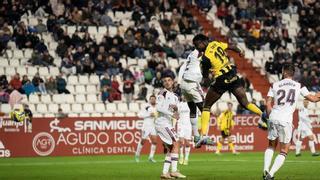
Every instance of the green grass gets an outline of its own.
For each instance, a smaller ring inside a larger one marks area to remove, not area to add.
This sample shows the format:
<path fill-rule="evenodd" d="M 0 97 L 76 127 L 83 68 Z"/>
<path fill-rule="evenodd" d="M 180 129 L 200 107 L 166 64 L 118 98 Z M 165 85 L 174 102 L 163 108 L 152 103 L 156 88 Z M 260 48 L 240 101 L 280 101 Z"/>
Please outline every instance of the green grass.
<path fill-rule="evenodd" d="M 100 179 L 109 180 L 113 179 L 117 180 L 122 179 L 138 179 L 147 180 L 158 179 L 162 170 L 162 165 L 163 155 L 156 155 L 157 163 L 153 164 L 146 161 L 147 157 L 142 155 L 140 163 L 135 163 L 132 156 L 93 156 L 71 157 L 50 157 L 28 158 L 22 158 L 0 159 L 0 180 L 15 179 L 23 180 L 28 179 L 53 179 L 57 180 L 72 179 Z M 188 179 L 211 180 L 220 180 L 235 179 L 239 180 L 248 179 L 256 180 L 261 178 L 263 163 L 263 153 L 243 153 L 237 156 L 225 153 L 220 156 L 212 154 L 191 154 L 189 165 L 185 166 L 179 165 L 179 169 L 183 174 L 187 175 Z M 320 172 L 320 157 L 311 157 L 310 152 L 305 152 L 302 157 L 296 158 L 293 153 L 290 153 L 284 165 L 276 175 L 276 179 L 295 180 L 299 179 L 304 180 L 320 179 L 319 170 Z"/>

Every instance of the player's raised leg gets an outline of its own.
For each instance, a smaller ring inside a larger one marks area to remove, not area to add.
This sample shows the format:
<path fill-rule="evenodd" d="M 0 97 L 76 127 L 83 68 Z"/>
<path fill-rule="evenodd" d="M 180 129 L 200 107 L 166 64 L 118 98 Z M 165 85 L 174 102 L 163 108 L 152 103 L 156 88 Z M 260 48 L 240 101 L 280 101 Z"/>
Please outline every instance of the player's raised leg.
<path fill-rule="evenodd" d="M 145 139 L 141 139 L 137 146 L 135 154 L 135 160 L 136 162 L 140 162 L 140 157 L 141 151 L 143 147 L 143 145 L 144 145 L 146 140 Z"/>
<path fill-rule="evenodd" d="M 254 113 L 260 116 L 261 116 L 262 119 L 264 123 L 259 123 L 259 127 L 266 129 L 267 127 L 267 121 L 266 114 L 261 111 L 255 104 L 249 102 L 246 95 L 245 90 L 242 86 L 238 86 L 231 91 L 233 95 L 237 98 L 238 102 L 245 108 Z"/>
<path fill-rule="evenodd" d="M 198 106 L 200 111 L 202 111 L 202 105 L 203 103 L 188 102 L 188 106 L 190 110 L 190 120 L 192 128 L 192 130 L 194 137 L 194 142 L 197 143 L 200 139 L 200 134 L 198 128 L 198 123 L 197 110 L 197 106 Z"/>

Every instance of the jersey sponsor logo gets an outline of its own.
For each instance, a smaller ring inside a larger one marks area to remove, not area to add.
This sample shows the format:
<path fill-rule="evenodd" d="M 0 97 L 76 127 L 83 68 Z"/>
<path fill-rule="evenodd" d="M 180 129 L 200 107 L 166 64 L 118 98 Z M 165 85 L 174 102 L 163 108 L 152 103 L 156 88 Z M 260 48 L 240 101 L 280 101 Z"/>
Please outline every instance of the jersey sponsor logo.
<path fill-rule="evenodd" d="M 36 153 L 37 154 L 41 156 L 47 156 L 51 154 L 54 151 L 55 147 L 55 141 L 53 137 L 49 133 L 45 132 L 41 132 L 34 136 L 32 144 L 33 148 L 33 149 Z"/>
<path fill-rule="evenodd" d="M 0 139 L 0 158 L 6 157 L 10 157 L 11 155 L 11 153 L 9 149 L 6 149 L 2 141 Z"/>

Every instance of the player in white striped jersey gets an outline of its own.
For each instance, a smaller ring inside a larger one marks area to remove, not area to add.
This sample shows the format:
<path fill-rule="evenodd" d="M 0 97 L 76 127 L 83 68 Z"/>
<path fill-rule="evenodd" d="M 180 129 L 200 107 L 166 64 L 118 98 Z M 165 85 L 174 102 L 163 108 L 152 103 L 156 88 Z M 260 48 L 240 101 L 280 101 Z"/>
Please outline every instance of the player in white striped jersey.
<path fill-rule="evenodd" d="M 190 119 L 192 126 L 192 130 L 194 135 L 194 139 L 196 144 L 201 140 L 200 135 L 198 130 L 198 126 L 197 119 L 198 121 L 197 112 L 197 106 L 201 113 L 202 112 L 204 96 L 203 93 L 200 83 L 202 80 L 202 75 L 200 63 L 201 63 L 201 54 L 199 54 L 199 51 L 195 49 L 188 55 L 187 59 L 182 65 L 180 68 L 179 73 L 178 82 L 180 85 L 181 91 L 184 96 L 185 97 L 188 104 L 188 106 L 190 110 Z M 204 143 L 203 141 L 202 144 L 212 144 L 214 143 L 208 141 L 210 141 L 210 139 L 204 139 Z M 201 146 L 196 146 L 199 147 Z"/>
<path fill-rule="evenodd" d="M 162 141 L 166 149 L 167 155 L 166 153 L 161 179 L 183 178 L 187 177 L 183 175 L 177 170 L 178 162 L 179 144 L 177 135 L 175 129 L 175 123 L 173 119 L 179 119 L 179 115 L 178 108 L 179 100 L 177 96 L 173 91 L 174 77 L 169 73 L 163 73 L 162 78 L 164 89 L 159 92 L 156 99 L 157 103 L 156 108 L 158 112 L 158 117 L 156 118 L 155 125 L 157 133 Z M 171 173 L 168 172 L 171 165 Z"/>
<path fill-rule="evenodd" d="M 136 162 L 139 162 L 140 154 L 144 144 L 150 137 L 151 143 L 151 147 L 150 151 L 149 158 L 148 158 L 150 162 L 157 162 L 154 160 L 154 156 L 156 149 L 157 139 L 157 135 L 154 122 L 157 115 L 156 107 L 156 99 L 155 95 L 151 95 L 149 99 L 149 102 L 138 114 L 139 117 L 144 119 L 143 124 L 142 131 L 141 140 L 138 144 L 135 155 L 135 158 Z"/>
<path fill-rule="evenodd" d="M 180 142 L 180 154 L 179 163 L 184 165 L 188 165 L 188 161 L 191 148 L 192 130 L 192 128 L 190 120 L 190 110 L 184 96 L 182 96 L 181 99 L 181 101 L 178 106 L 179 112 L 179 119 L 177 123 L 177 127 L 179 140 Z"/>
<path fill-rule="evenodd" d="M 306 136 L 309 140 L 309 142 L 308 142 L 310 150 L 312 154 L 312 156 L 319 156 L 319 153 L 316 153 L 315 147 L 314 136 L 314 135 L 312 131 L 312 121 L 310 117 L 309 118 L 308 105 L 309 101 L 305 100 L 303 102 L 304 107 L 300 109 L 298 114 L 299 118 L 298 133 L 298 139 L 296 143 L 296 157 L 301 156 L 300 150 L 301 150 L 302 141 Z"/>
<path fill-rule="evenodd" d="M 285 64 L 282 70 L 283 80 L 274 83 L 269 90 L 267 97 L 267 113 L 269 116 L 268 129 L 268 133 L 269 145 L 265 152 L 264 159 L 264 171 L 263 175 L 264 179 L 269 180 L 274 179 L 274 175 L 280 168 L 284 162 L 289 149 L 290 143 L 292 136 L 292 128 L 293 114 L 295 110 L 299 95 L 301 95 L 308 100 L 312 102 L 318 102 L 320 99 L 320 94 L 318 93 L 315 95 L 310 94 L 306 87 L 302 87 L 302 85 L 296 81 L 292 80 L 294 73 L 295 67 L 290 64 Z M 271 168 L 270 167 L 273 155 L 279 141 L 280 145 L 280 154 L 277 155 Z M 272 106 L 273 102 L 275 104 Z"/>

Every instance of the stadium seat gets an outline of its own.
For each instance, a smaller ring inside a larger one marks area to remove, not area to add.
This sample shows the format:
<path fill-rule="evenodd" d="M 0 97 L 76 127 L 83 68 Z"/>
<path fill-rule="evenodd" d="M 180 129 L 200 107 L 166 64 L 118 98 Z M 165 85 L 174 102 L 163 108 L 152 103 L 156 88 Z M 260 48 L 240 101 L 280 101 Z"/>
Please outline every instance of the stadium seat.
<path fill-rule="evenodd" d="M 82 113 L 82 105 L 80 104 L 72 104 L 71 107 L 73 113 Z"/>
<path fill-rule="evenodd" d="M 8 67 L 9 65 L 9 63 L 7 59 L 4 58 L 0 60 L 0 66 L 3 67 Z"/>
<path fill-rule="evenodd" d="M 79 117 L 90 117 L 90 114 L 88 113 L 79 113 Z"/>
<path fill-rule="evenodd" d="M 229 93 L 225 93 L 221 96 L 220 100 L 221 98 L 221 100 L 226 102 L 231 100 L 230 97 Z"/>
<path fill-rule="evenodd" d="M 117 117 L 124 117 L 125 116 L 124 113 L 118 112 L 114 113 L 114 116 Z"/>
<path fill-rule="evenodd" d="M 16 49 L 14 50 L 13 51 L 13 57 L 19 59 L 25 58 L 24 57 L 24 55 L 22 50 Z"/>
<path fill-rule="evenodd" d="M 254 52 L 254 56 L 255 60 L 256 58 L 260 59 L 264 58 L 264 54 L 262 50 L 257 50 Z"/>
<path fill-rule="evenodd" d="M 100 113 L 92 113 L 91 112 L 90 117 L 102 117 L 102 114 Z"/>
<path fill-rule="evenodd" d="M 70 113 L 69 112 L 68 117 L 79 117 L 79 114 L 77 113 Z"/>
<path fill-rule="evenodd" d="M 29 102 L 33 104 L 36 104 L 40 102 L 39 97 L 39 95 L 35 94 L 30 94 L 29 98 Z"/>
<path fill-rule="evenodd" d="M 119 110 L 116 112 L 124 112 L 122 113 L 128 112 L 128 107 L 126 103 L 119 103 L 118 106 L 117 110 Z"/>
<path fill-rule="evenodd" d="M 100 84 L 99 76 L 95 75 L 90 75 L 89 82 L 90 80 L 90 84 L 95 84 L 96 85 Z"/>
<path fill-rule="evenodd" d="M 67 30 L 68 34 L 72 35 L 72 33 L 73 35 L 76 30 L 76 26 L 67 26 Z"/>
<path fill-rule="evenodd" d="M 2 74 L 2 75 L 5 74 L 5 68 L 4 67 L 0 67 L 0 74 Z M 9 80 L 7 79 L 9 83 Z M 8 77 L 7 78 L 8 78 Z"/>
<path fill-rule="evenodd" d="M 86 103 L 86 99 L 84 94 L 77 94 L 75 97 L 76 103 Z"/>
<path fill-rule="evenodd" d="M 68 78 L 68 84 L 71 85 L 77 85 L 78 83 L 78 77 L 74 75 L 70 75 Z"/>
<path fill-rule="evenodd" d="M 27 70 L 26 67 L 22 66 L 18 67 L 17 66 L 16 72 L 20 74 L 21 75 L 26 75 L 27 74 Z M 30 78 L 30 80 L 31 80 L 31 79 Z"/>
<path fill-rule="evenodd" d="M 112 113 L 106 112 L 101 114 L 103 115 L 101 116 L 106 117 L 113 117 L 115 115 Z"/>
<path fill-rule="evenodd" d="M 288 30 L 289 37 L 296 37 L 297 36 L 297 32 L 296 29 L 290 28 Z"/>
<path fill-rule="evenodd" d="M 106 111 L 112 113 L 117 112 L 117 109 L 116 104 L 112 103 L 108 104 L 106 106 Z"/>
<path fill-rule="evenodd" d="M 66 88 L 71 94 L 75 94 L 75 89 L 73 85 L 67 85 Z"/>
<path fill-rule="evenodd" d="M 47 67 L 40 67 L 39 70 L 39 74 L 41 77 L 45 76 L 49 76 L 49 71 Z"/>
<path fill-rule="evenodd" d="M 132 112 L 139 112 L 140 111 L 139 106 L 139 104 L 137 103 L 130 103 L 129 106 L 129 111 Z"/>
<path fill-rule="evenodd" d="M 254 91 L 252 97 L 254 99 L 258 101 L 262 99 L 262 96 L 260 92 L 258 92 Z"/>
<path fill-rule="evenodd" d="M 64 95 L 65 101 L 65 102 L 70 104 L 75 102 L 74 96 L 71 94 L 66 94 Z"/>
<path fill-rule="evenodd" d="M 112 38 L 113 37 L 117 34 L 117 27 L 111 26 L 109 26 L 109 34 Z"/>
<path fill-rule="evenodd" d="M 104 26 L 99 26 L 98 29 L 98 34 L 100 34 L 105 35 L 107 31 L 107 28 Z"/>
<path fill-rule="evenodd" d="M 51 50 L 56 50 L 58 45 L 58 43 L 54 41 L 50 41 L 48 49 L 49 48 Z"/>
<path fill-rule="evenodd" d="M 254 56 L 253 55 L 253 51 L 251 50 L 247 50 L 245 53 L 245 58 L 251 60 L 252 60 Z"/>
<path fill-rule="evenodd" d="M 15 67 L 19 67 L 20 65 L 20 60 L 18 59 L 10 59 L 10 66 Z"/>
<path fill-rule="evenodd" d="M 228 107 L 226 102 L 219 102 L 217 105 L 220 110 L 222 111 L 227 110 Z"/>
<path fill-rule="evenodd" d="M 295 21 L 298 22 L 299 20 L 299 14 L 291 14 L 291 21 Z"/>
<path fill-rule="evenodd" d="M 59 108 L 58 104 L 49 104 L 48 107 L 48 112 L 53 113 L 53 114 L 57 113 Z"/>
<path fill-rule="evenodd" d="M 34 112 L 33 117 L 38 118 L 42 118 L 43 116 L 43 114 L 39 113 L 35 113 Z"/>
<path fill-rule="evenodd" d="M 83 94 L 87 93 L 86 92 L 85 86 L 83 85 L 79 85 L 75 86 L 76 93 Z"/>
<path fill-rule="evenodd" d="M 55 103 L 59 104 L 63 104 L 65 101 L 65 95 L 63 94 L 54 94 L 52 97 L 52 101 Z"/>
<path fill-rule="evenodd" d="M 50 75 L 53 76 L 58 76 L 60 73 L 59 69 L 57 68 L 59 67 L 52 67 L 51 65 L 50 70 Z"/>
<path fill-rule="evenodd" d="M 33 18 L 29 17 L 28 20 L 29 25 L 31 26 L 35 26 L 39 23 L 38 22 L 37 18 Z"/>
<path fill-rule="evenodd" d="M 100 101 L 97 99 L 97 95 L 95 94 L 88 94 L 87 97 L 87 102 L 90 103 L 96 103 Z"/>
<path fill-rule="evenodd" d="M 61 104 L 60 107 L 63 111 L 63 112 L 68 113 L 71 111 L 70 104 Z"/>
<path fill-rule="evenodd" d="M 136 115 L 136 113 L 134 112 L 129 112 L 125 113 L 125 116 L 128 117 L 135 117 Z"/>
<path fill-rule="evenodd" d="M 106 110 L 105 104 L 101 103 L 96 103 L 95 106 L 95 111 L 99 113 L 103 113 L 107 111 Z"/>
<path fill-rule="evenodd" d="M 42 94 L 40 98 L 42 103 L 48 104 L 52 103 L 51 96 L 48 94 L 43 94 L 43 96 Z"/>
<path fill-rule="evenodd" d="M 37 107 L 37 111 L 35 112 L 42 113 L 47 113 L 48 112 L 47 105 L 45 104 L 38 104 Z"/>
<path fill-rule="evenodd" d="M 83 75 L 79 76 L 79 84 L 83 85 L 87 85 L 89 82 L 89 80 L 88 75 Z"/>
<path fill-rule="evenodd" d="M 7 114 L 11 112 L 11 109 L 10 104 L 1 104 L 1 112 L 3 112 Z"/>
<path fill-rule="evenodd" d="M 175 69 L 175 68 L 179 67 L 178 61 L 175 59 L 170 59 L 169 61 L 168 59 L 169 66 L 170 66 Z"/>
<path fill-rule="evenodd" d="M 96 86 L 97 85 L 87 85 L 86 87 L 87 91 L 86 89 L 87 93 L 92 93 L 90 94 L 97 93 L 98 92 Z"/>
<path fill-rule="evenodd" d="M 14 67 L 6 67 L 5 70 L 5 74 L 8 76 L 12 76 L 16 74 L 16 71 Z"/>
<path fill-rule="evenodd" d="M 267 51 L 263 51 L 265 59 L 266 58 L 270 58 L 271 57 L 272 59 L 274 55 L 273 54 L 271 50 Z"/>
<path fill-rule="evenodd" d="M 84 104 L 83 107 L 84 112 L 90 113 L 94 113 L 95 111 L 93 104 Z"/>
<path fill-rule="evenodd" d="M 55 114 L 51 113 L 45 113 L 44 112 L 43 117 L 50 118 L 51 117 L 55 117 Z"/>
<path fill-rule="evenodd" d="M 32 56 L 33 50 L 31 49 L 25 49 L 24 52 L 24 58 L 26 59 L 30 59 Z"/>
<path fill-rule="evenodd" d="M 38 71 L 37 67 L 31 66 L 29 66 L 28 69 L 28 75 L 31 76 L 35 76 L 35 75 Z"/>

